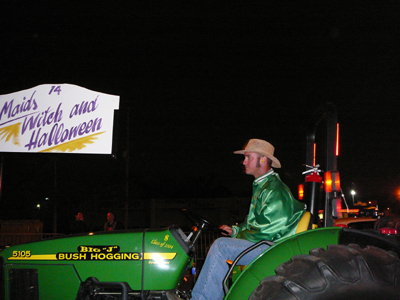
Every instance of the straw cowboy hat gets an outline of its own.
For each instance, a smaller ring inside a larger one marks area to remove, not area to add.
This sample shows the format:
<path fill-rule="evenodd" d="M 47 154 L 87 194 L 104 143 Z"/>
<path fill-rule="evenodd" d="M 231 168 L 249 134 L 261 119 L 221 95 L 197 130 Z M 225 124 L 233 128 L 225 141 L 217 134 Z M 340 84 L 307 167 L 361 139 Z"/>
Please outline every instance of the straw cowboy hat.
<path fill-rule="evenodd" d="M 234 151 L 235 154 L 243 154 L 246 152 L 254 152 L 266 157 L 272 160 L 272 167 L 279 168 L 281 168 L 281 164 L 277 158 L 273 156 L 274 152 L 274 147 L 269 143 L 263 140 L 257 139 L 250 139 L 245 146 L 243 150 Z"/>

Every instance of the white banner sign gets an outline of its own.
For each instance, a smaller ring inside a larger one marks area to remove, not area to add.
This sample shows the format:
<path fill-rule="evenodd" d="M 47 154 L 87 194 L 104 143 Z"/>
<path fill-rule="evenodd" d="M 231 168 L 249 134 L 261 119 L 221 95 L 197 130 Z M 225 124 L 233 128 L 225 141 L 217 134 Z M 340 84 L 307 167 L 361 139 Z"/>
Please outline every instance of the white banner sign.
<path fill-rule="evenodd" d="M 114 111 L 119 109 L 119 96 L 105 94 L 89 90 L 75 85 L 65 84 L 44 84 L 25 90 L 5 95 L 0 95 L 0 151 L 7 152 L 27 152 L 31 153 L 46 152 L 92 154 L 111 154 L 112 146 Z"/>

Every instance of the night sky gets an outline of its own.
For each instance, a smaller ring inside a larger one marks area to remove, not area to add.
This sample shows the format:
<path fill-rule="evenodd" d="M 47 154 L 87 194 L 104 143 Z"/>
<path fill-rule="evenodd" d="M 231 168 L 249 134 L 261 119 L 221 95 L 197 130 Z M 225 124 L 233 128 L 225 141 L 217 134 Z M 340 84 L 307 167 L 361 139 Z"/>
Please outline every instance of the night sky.
<path fill-rule="evenodd" d="M 378 199 L 384 204 L 399 208 L 394 199 L 395 187 L 400 185 L 399 121 L 400 71 L 400 1 L 269 1 L 265 3 L 244 1 L 188 1 L 178 4 L 148 1 L 97 1 L 90 5 L 84 1 L 53 1 L 39 6 L 33 1 L 8 1 L 0 5 L 0 94 L 6 94 L 48 83 L 70 83 L 96 91 L 120 96 L 120 106 L 116 131 L 117 157 L 64 154 L 20 154 L 4 153 L 3 186 L 0 218 L 31 218 L 29 206 L 57 193 L 62 200 L 61 209 L 73 216 L 77 209 L 88 203 L 107 203 L 111 206 L 124 201 L 126 186 L 126 166 L 129 167 L 129 194 L 131 199 L 166 197 L 175 198 L 250 196 L 252 178 L 242 174 L 241 157 L 231 154 L 251 138 L 260 138 L 271 142 L 276 148 L 275 155 L 282 162 L 281 176 L 294 192 L 303 177 L 307 128 L 311 116 L 318 106 L 326 102 L 333 102 L 337 107 L 341 133 L 338 166 L 341 175 L 343 191 L 349 200 L 351 186 L 357 190 L 356 200 L 369 201 Z"/>

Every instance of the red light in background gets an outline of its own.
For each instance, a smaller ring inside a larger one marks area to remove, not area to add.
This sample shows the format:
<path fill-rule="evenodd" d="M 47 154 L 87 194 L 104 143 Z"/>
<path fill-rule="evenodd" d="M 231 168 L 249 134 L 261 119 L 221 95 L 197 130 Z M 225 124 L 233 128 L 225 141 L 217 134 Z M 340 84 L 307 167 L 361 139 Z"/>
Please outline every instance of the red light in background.
<path fill-rule="evenodd" d="M 340 213 L 342 210 L 342 204 L 340 200 L 339 199 L 336 203 L 336 208 L 338 213 Z"/>
<path fill-rule="evenodd" d="M 336 140 L 336 149 L 335 153 L 336 151 L 336 156 L 340 155 L 339 154 L 339 123 L 337 123 L 337 127 Z"/>
<path fill-rule="evenodd" d="M 382 234 L 389 235 L 397 235 L 398 233 L 398 231 L 396 229 L 392 228 L 379 228 L 379 230 L 380 230 Z"/>
<path fill-rule="evenodd" d="M 327 173 L 326 171 L 324 175 L 325 179 L 325 191 L 329 193 L 334 192 L 339 192 L 340 190 L 340 179 L 339 172 L 337 171 L 328 171 Z"/>
<path fill-rule="evenodd" d="M 314 143 L 313 152 L 313 166 L 317 165 L 316 164 L 316 143 Z"/>
<path fill-rule="evenodd" d="M 298 189 L 298 194 L 299 200 L 303 200 L 304 194 L 304 188 L 303 184 L 299 184 Z"/>
<path fill-rule="evenodd" d="M 346 228 L 349 227 L 345 224 L 335 224 L 334 227 L 339 227 Z"/>

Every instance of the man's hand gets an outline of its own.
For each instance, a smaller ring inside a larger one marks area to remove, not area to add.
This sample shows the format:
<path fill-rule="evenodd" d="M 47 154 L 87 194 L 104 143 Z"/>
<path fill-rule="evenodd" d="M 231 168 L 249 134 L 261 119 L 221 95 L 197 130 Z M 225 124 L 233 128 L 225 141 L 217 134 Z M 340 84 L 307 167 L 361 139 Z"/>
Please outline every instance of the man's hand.
<path fill-rule="evenodd" d="M 230 235 L 231 237 L 233 230 L 232 232 L 232 227 L 225 225 L 223 225 L 219 227 L 221 229 L 229 233 L 229 237 Z M 223 235 L 228 236 L 228 234 L 226 234 L 222 232 Z"/>

